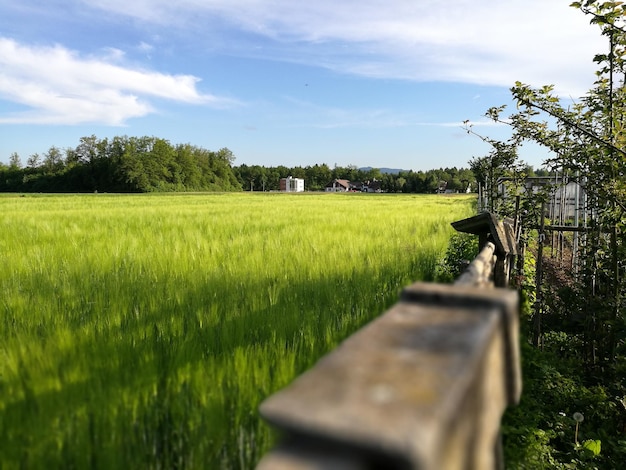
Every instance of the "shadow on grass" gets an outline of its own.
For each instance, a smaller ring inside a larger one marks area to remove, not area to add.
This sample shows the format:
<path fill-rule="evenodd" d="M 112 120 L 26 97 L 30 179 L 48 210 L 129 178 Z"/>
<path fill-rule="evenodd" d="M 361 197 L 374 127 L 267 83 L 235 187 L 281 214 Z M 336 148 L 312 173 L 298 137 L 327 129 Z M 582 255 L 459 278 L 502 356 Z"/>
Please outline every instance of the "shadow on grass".
<path fill-rule="evenodd" d="M 136 316 L 130 307 L 119 324 L 96 323 L 91 334 L 83 334 L 91 326 L 82 319 L 73 326 L 73 348 L 55 350 L 52 337 L 48 338 L 53 366 L 47 373 L 56 376 L 58 385 L 41 392 L 34 368 L 30 370 L 26 358 L 20 359 L 18 392 L 4 398 L 0 428 L 0 463 L 9 467 L 44 468 L 132 468 L 184 468 L 199 462 L 216 467 L 249 468 L 272 443 L 273 435 L 259 420 L 257 408 L 260 401 L 310 366 L 342 340 L 396 301 L 400 287 L 395 270 L 379 268 L 375 283 L 369 270 L 355 271 L 346 277 L 338 276 L 294 283 L 275 293 L 270 302 L 258 302 L 255 310 L 245 298 L 248 292 L 242 292 L 227 279 L 212 279 L 212 288 L 222 289 L 220 296 L 241 299 L 237 315 L 218 314 L 208 320 L 193 309 L 186 310 L 186 304 L 195 305 L 207 295 L 202 286 L 176 293 L 179 299 L 176 308 L 169 310 L 149 309 Z M 238 350 L 242 358 L 263 371 L 242 377 L 234 356 Z M 250 292 L 267 292 L 268 284 L 260 282 L 245 287 Z M 76 363 L 82 364 L 83 376 L 75 377 L 71 372 Z M 217 375 L 198 379 L 199 371 L 220 371 Z"/>

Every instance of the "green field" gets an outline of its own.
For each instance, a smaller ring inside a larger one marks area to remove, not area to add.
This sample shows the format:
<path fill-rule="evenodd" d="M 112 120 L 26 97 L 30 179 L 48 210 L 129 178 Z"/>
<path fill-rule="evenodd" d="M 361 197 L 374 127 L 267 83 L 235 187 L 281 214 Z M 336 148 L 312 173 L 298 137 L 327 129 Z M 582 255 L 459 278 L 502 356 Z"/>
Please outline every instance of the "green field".
<path fill-rule="evenodd" d="M 429 280 L 452 232 L 449 222 L 471 216 L 473 198 L 408 195 L 323 194 L 93 195 L 0 196 L 0 469 L 251 468 L 273 442 L 275 436 L 257 415 L 259 401 L 290 381 L 341 340 L 396 301 L 399 289 L 414 280 Z"/>

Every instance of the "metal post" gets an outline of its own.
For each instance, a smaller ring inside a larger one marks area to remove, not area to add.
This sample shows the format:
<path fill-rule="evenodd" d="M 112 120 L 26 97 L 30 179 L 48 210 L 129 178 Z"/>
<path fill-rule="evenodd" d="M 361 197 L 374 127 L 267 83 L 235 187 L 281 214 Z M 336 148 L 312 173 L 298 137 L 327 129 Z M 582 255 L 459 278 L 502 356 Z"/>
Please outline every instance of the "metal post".
<path fill-rule="evenodd" d="M 542 201 L 541 210 L 541 218 L 538 245 L 538 251 L 536 263 L 536 292 L 535 313 L 533 321 L 533 344 L 535 347 L 539 347 L 541 343 L 542 313 L 542 305 L 543 299 L 541 287 L 543 274 L 542 271 L 543 246 L 545 241 L 545 203 Z"/>

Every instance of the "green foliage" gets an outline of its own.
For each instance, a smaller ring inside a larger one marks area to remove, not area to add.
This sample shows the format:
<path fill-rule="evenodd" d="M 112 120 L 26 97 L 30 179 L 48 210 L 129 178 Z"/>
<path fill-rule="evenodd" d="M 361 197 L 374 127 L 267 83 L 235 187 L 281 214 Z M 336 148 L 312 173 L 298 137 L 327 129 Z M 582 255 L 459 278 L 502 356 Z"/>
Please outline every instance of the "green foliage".
<path fill-rule="evenodd" d="M 486 138 L 481 138 L 492 146 L 492 150 L 487 156 L 473 159 L 470 163 L 470 167 L 482 189 L 480 196 L 480 209 L 497 214 L 502 218 L 513 216 L 515 196 L 519 195 L 526 175 L 527 165 L 519 161 L 517 152 L 518 142 L 514 141 L 504 143 Z"/>
<path fill-rule="evenodd" d="M 495 122 L 510 125 L 512 137 L 504 143 L 492 143 L 494 152 L 475 164 L 477 172 L 489 170 L 500 179 L 516 159 L 513 151 L 519 143 L 534 142 L 551 153 L 545 164 L 548 170 L 584 182 L 586 230 L 579 235 L 577 268 L 563 274 L 544 254 L 543 267 L 551 266 L 551 276 L 544 276 L 544 285 L 534 286 L 532 276 L 523 275 L 519 285 L 523 288 L 522 336 L 531 337 L 540 350 L 523 343 L 524 393 L 520 407 L 509 411 L 504 421 L 505 447 L 508 468 L 621 468 L 626 457 L 622 437 L 626 424 L 623 378 L 626 348 L 626 326 L 624 312 L 626 293 L 626 204 L 626 127 L 623 117 L 626 113 L 626 47 L 625 10 L 623 2 L 588 0 L 571 4 L 589 17 L 607 39 L 607 49 L 593 58 L 598 67 L 593 88 L 576 103 L 564 103 L 553 85 L 535 87 L 518 82 L 510 90 L 518 108 L 508 117 L 504 105 L 487 110 L 487 116 Z M 535 231 L 544 217 L 539 208 L 546 195 L 522 190 L 520 208 L 523 247 L 529 247 L 525 259 L 530 259 Z M 491 206 L 502 215 L 510 215 L 511 202 L 494 201 Z M 541 301 L 540 309 L 531 309 L 535 294 Z M 496 197 L 516 194 L 508 189 L 497 192 Z M 584 421 L 572 419 L 575 412 L 585 416 Z M 533 312 L 536 322 L 525 312 Z"/>
<path fill-rule="evenodd" d="M 234 168 L 234 172 L 241 186 L 247 190 L 260 191 L 274 191 L 279 190 L 279 179 L 291 176 L 305 179 L 306 189 L 310 191 L 323 191 L 327 184 L 335 179 L 346 179 L 353 182 L 380 181 L 382 192 L 434 194 L 438 192 L 440 182 L 444 182 L 447 190 L 464 194 L 468 188 L 476 189 L 475 179 L 471 170 L 467 169 L 448 168 L 425 171 L 401 171 L 396 174 L 382 174 L 379 169 L 359 169 L 354 166 L 343 167 L 335 166 L 332 170 L 325 164 L 290 168 L 283 166 L 274 167 L 252 166 L 243 164 Z"/>
<path fill-rule="evenodd" d="M 0 168 L 0 192 L 150 192 L 215 191 L 240 191 L 241 187 L 231 168 L 234 157 L 228 148 L 213 152 L 187 144 L 174 146 L 166 140 L 153 137 L 116 137 L 111 140 L 91 136 L 81 138 L 78 146 L 73 149 L 67 149 L 64 156 L 60 149 L 53 147 L 44 155 L 41 164 L 39 154 L 29 157 L 27 168 L 21 168 L 13 157 L 14 164 L 5 169 Z"/>
<path fill-rule="evenodd" d="M 188 144 L 171 145 L 167 140 L 154 137 L 136 137 L 118 136 L 111 139 L 99 139 L 94 135 L 81 138 L 77 147 L 65 149 L 64 153 L 54 146 L 42 156 L 34 154 L 29 157 L 27 167 L 23 169 L 19 155 L 12 153 L 9 166 L 0 165 L 0 192 L 182 192 L 205 191 L 239 191 L 243 189 L 255 191 L 279 191 L 279 180 L 289 176 L 305 179 L 308 191 L 323 191 L 326 185 L 334 179 L 347 179 L 354 182 L 379 181 L 382 192 L 437 193 L 442 182 L 450 192 L 464 193 L 476 187 L 473 172 L 467 169 L 449 168 L 425 171 L 401 171 L 396 174 L 383 174 L 378 168 L 360 169 L 354 166 L 329 168 L 327 164 L 288 168 L 284 166 L 272 167 L 242 165 L 233 167 L 235 157 L 229 149 L 224 148 L 214 152 Z"/>
<path fill-rule="evenodd" d="M 591 457 L 597 457 L 601 452 L 601 441 L 599 440 L 595 440 L 589 439 L 585 441 L 584 441 L 582 445 L 582 448 L 587 451 L 589 451 Z"/>
<path fill-rule="evenodd" d="M 554 302 L 549 307 L 568 323 L 567 330 L 583 338 L 583 349 L 586 365 L 596 369 L 595 374 L 606 376 L 606 368 L 616 361 L 616 357 L 626 340 L 626 325 L 622 312 L 626 289 L 626 266 L 622 262 L 626 253 L 626 206 L 621 201 L 626 200 L 626 132 L 622 118 L 626 110 L 626 95 L 623 80 L 626 70 L 626 33 L 621 2 L 585 1 L 572 4 L 592 17 L 592 23 L 599 24 L 601 33 L 608 37 L 609 54 L 599 54 L 595 59 L 599 66 L 595 86 L 577 104 L 565 106 L 550 85 L 534 88 L 517 81 L 511 92 L 518 105 L 517 112 L 506 119 L 500 118 L 505 107 L 493 108 L 487 114 L 496 122 L 507 122 L 512 128 L 514 141 L 532 141 L 545 147 L 555 155 L 545 163 L 551 168 L 584 181 L 586 206 L 582 209 L 586 213 L 588 231 L 579 251 L 579 268 L 575 281 L 566 289 L 552 289 Z M 527 197 L 525 204 L 528 213 L 526 225 L 538 225 L 539 220 L 532 208 L 539 205 L 540 199 Z"/>
<path fill-rule="evenodd" d="M 379 181 L 383 192 L 400 193 L 437 193 L 442 182 L 450 192 L 466 193 L 468 189 L 476 189 L 475 177 L 471 170 L 451 168 L 423 171 L 401 171 L 396 174 L 384 174 L 377 168 L 362 170 L 352 166 L 330 168 L 326 163 L 303 167 L 267 167 L 256 165 L 233 166 L 234 157 L 231 151 L 225 148 L 215 152 L 187 144 L 172 145 L 166 140 L 153 137 L 115 137 L 111 140 L 92 137 L 81 137 L 79 145 L 65 150 L 65 156 L 54 146 L 42 157 L 37 154 L 29 156 L 27 168 L 22 168 L 19 156 L 13 153 L 9 166 L 0 165 L 0 192 L 145 192 L 238 191 L 242 189 L 256 191 L 278 191 L 280 179 L 290 176 L 305 179 L 307 191 L 323 191 L 326 185 L 334 179 L 347 179 L 354 182 Z"/>
<path fill-rule="evenodd" d="M 478 254 L 478 243 L 477 236 L 472 234 L 456 232 L 451 237 L 448 247 L 444 256 L 438 263 L 435 278 L 437 282 L 447 283 L 451 283 L 458 278 L 469 264 Z"/>
<path fill-rule="evenodd" d="M 520 405 L 508 410 L 503 420 L 503 430 L 506 468 L 517 469 L 547 468 L 552 469 L 587 468 L 611 469 L 618 468 L 626 456 L 625 449 L 620 446 L 616 431 L 622 424 L 615 398 L 606 387 L 588 384 L 576 360 L 569 353 L 566 359 L 550 345 L 543 352 L 523 343 L 522 348 L 523 363 L 524 391 Z M 577 423 L 573 417 L 576 412 L 583 412 L 585 419 L 579 424 L 578 439 L 582 444 L 578 444 L 575 439 Z M 573 352 L 578 346 L 573 343 L 570 348 Z"/>
<path fill-rule="evenodd" d="M 556 323 L 543 334 L 542 350 L 532 347 L 527 340 L 532 334 L 532 308 L 534 301 L 535 260 L 530 249 L 526 254 L 524 268 L 520 283 L 522 303 L 521 308 L 522 361 L 524 390 L 520 404 L 507 410 L 502 424 L 506 467 L 512 469 L 574 469 L 585 468 L 610 469 L 619 468 L 626 455 L 626 448 L 620 444 L 619 435 L 626 422 L 625 406 L 620 401 L 623 394 L 623 387 L 617 383 L 600 384 L 587 374 L 581 362 L 582 337 L 559 329 L 562 325 Z M 584 420 L 577 422 L 575 416 L 584 413 Z"/>

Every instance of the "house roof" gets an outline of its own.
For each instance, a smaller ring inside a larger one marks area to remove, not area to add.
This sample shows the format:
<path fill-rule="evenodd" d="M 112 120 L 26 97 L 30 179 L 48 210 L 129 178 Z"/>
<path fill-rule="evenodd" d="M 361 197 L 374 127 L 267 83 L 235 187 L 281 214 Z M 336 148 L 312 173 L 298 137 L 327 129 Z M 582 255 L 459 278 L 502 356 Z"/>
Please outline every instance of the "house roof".
<path fill-rule="evenodd" d="M 350 184 L 349 180 L 343 179 L 334 179 L 334 180 L 327 184 L 326 187 L 332 187 L 338 185 L 339 185 L 345 188 L 349 188 L 350 186 Z"/>

